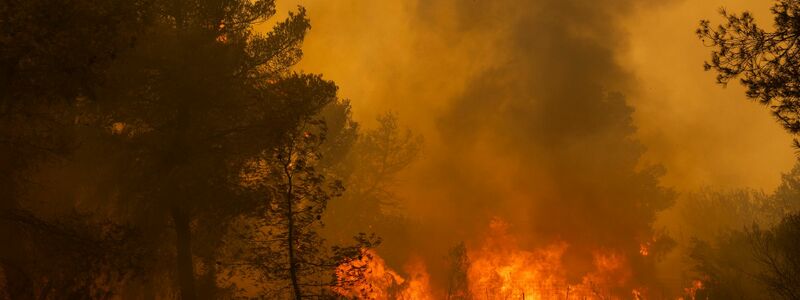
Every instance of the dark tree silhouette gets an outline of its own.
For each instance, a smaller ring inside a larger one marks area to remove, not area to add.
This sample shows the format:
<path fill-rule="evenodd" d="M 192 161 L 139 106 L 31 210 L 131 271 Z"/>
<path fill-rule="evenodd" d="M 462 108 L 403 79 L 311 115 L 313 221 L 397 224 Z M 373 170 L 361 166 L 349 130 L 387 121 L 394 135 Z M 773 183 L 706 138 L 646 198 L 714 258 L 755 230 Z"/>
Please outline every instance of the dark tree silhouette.
<path fill-rule="evenodd" d="M 322 217 L 330 201 L 340 196 L 345 188 L 330 170 L 330 162 L 344 157 L 323 158 L 323 149 L 328 149 L 327 154 L 344 153 L 332 150 L 341 140 L 333 141 L 333 145 L 327 143 L 329 128 L 323 119 L 310 118 L 303 121 L 301 126 L 286 136 L 286 141 L 265 154 L 260 160 L 253 162 L 246 176 L 249 186 L 264 193 L 267 200 L 263 213 L 251 220 L 247 235 L 253 245 L 248 250 L 243 264 L 256 273 L 255 279 L 266 287 L 261 291 L 265 296 L 290 295 L 295 299 L 317 298 L 330 295 L 328 288 L 334 285 L 334 270 L 340 263 L 362 255 L 361 249 L 376 247 L 381 240 L 363 233 L 355 237 L 355 244 L 330 247 L 319 233 L 323 225 Z M 346 104 L 334 103 L 332 109 L 348 118 Z M 336 126 L 339 131 L 351 131 L 349 126 Z M 325 114 L 328 120 L 337 114 Z M 337 136 L 346 138 L 347 134 L 340 132 Z"/>
<path fill-rule="evenodd" d="M 89 216 L 74 214 L 54 220 L 45 220 L 28 212 L 20 211 L 5 211 L 0 226 L 15 228 L 15 246 L 24 249 L 27 255 L 23 258 L 16 258 L 13 262 L 4 257 L 3 275 L 14 275 L 16 280 L 7 280 L 6 285 L 0 285 L 6 294 L 0 293 L 0 298 L 18 299 L 35 298 L 43 299 L 62 298 L 75 298 L 108 299 L 119 295 L 121 284 L 135 277 L 141 277 L 144 269 L 146 254 L 140 246 L 136 231 L 107 220 L 100 222 L 93 222 Z M 20 284 L 20 277 L 32 281 L 27 284 Z"/>
<path fill-rule="evenodd" d="M 730 230 L 723 233 L 710 242 L 695 239 L 691 248 L 690 256 L 695 263 L 695 270 L 699 272 L 703 279 L 704 288 L 711 299 L 800 299 L 800 258 L 797 254 L 800 249 L 800 216 L 794 214 L 784 217 L 780 223 L 770 229 L 763 229 L 757 224 L 751 225 L 739 230 Z"/>
<path fill-rule="evenodd" d="M 395 241 L 402 239 L 403 229 L 407 225 L 402 217 L 396 213 L 398 205 L 396 196 L 393 189 L 397 182 L 399 173 L 415 161 L 422 147 L 422 137 L 407 129 L 402 128 L 396 115 L 391 112 L 376 117 L 378 123 L 375 128 L 364 128 L 350 135 L 351 145 L 338 162 L 328 162 L 336 176 L 341 178 L 347 189 L 339 199 L 332 204 L 327 214 L 328 236 L 339 241 L 344 241 L 350 238 L 350 233 L 366 230 L 374 231 L 381 235 L 392 235 Z"/>
<path fill-rule="evenodd" d="M 767 230 L 761 230 L 757 225 L 746 232 L 751 244 L 755 260 L 761 267 L 761 272 L 755 274 L 755 278 L 764 284 L 776 295 L 784 299 L 800 299 L 800 214 L 796 213 L 786 217 L 774 228 Z"/>
<path fill-rule="evenodd" d="M 148 22 L 152 7 L 144 5 L 149 1 L 82 1 L 12 1 L 0 2 L 0 117 L 0 229 L 0 271 L 3 275 L 0 297 L 6 296 L 13 299 L 45 298 L 49 295 L 58 294 L 62 297 L 85 297 L 106 298 L 114 294 L 111 290 L 124 277 L 111 274 L 130 274 L 130 264 L 116 264 L 128 258 L 131 263 L 138 258 L 126 248 L 134 239 L 130 228 L 69 211 L 61 211 L 55 218 L 55 205 L 49 208 L 50 217 L 34 213 L 29 206 L 33 199 L 30 190 L 42 190 L 35 174 L 55 163 L 61 162 L 71 154 L 77 145 L 74 136 L 77 127 L 74 121 L 80 102 L 103 82 L 107 70 L 118 54 L 133 46 L 137 37 Z M 55 197 L 44 200 L 51 204 L 63 200 Z"/>
<path fill-rule="evenodd" d="M 448 274 L 448 282 L 447 299 L 460 300 L 467 300 L 472 298 L 469 291 L 468 273 L 467 273 L 470 266 L 470 261 L 467 252 L 465 244 L 461 242 L 450 250 L 448 258 L 449 267 Z"/>
<path fill-rule="evenodd" d="M 771 109 L 773 113 L 787 130 L 794 134 L 800 133 L 800 21 L 800 0 L 779 0 L 771 9 L 774 16 L 775 31 L 768 31 L 758 26 L 751 13 L 745 12 L 739 15 L 729 13 L 723 9 L 720 13 L 728 22 L 713 28 L 708 20 L 702 20 L 696 34 L 713 49 L 710 61 L 705 63 L 705 69 L 717 71 L 717 82 L 724 85 L 737 77 L 747 89 L 747 96 L 757 100 Z"/>
<path fill-rule="evenodd" d="M 116 199 L 128 217 L 146 228 L 170 228 L 174 231 L 173 241 L 179 291 L 183 299 L 195 299 L 195 253 L 198 243 L 213 248 L 214 241 L 197 241 L 201 237 L 215 239 L 220 236 L 195 234 L 216 227 L 223 227 L 233 217 L 258 205 L 258 200 L 239 186 L 237 174 L 250 159 L 282 143 L 285 133 L 295 129 L 306 116 L 313 115 L 335 98 L 336 86 L 318 76 L 293 73 L 288 70 L 301 56 L 300 45 L 310 24 L 302 8 L 277 24 L 267 35 L 253 32 L 253 24 L 267 20 L 275 14 L 275 1 L 204 1 L 182 0 L 153 3 L 161 8 L 147 34 L 139 40 L 137 47 L 120 56 L 110 72 L 109 79 L 89 100 L 85 122 L 108 141 L 96 147 L 115 154 L 106 164 L 115 162 L 118 173 L 109 184 L 117 186 Z M 170 238 L 156 230 L 154 238 Z M 208 266 L 214 268 L 213 258 L 206 258 Z"/>
<path fill-rule="evenodd" d="M 688 252 L 698 276 L 693 279 L 702 279 L 704 292 L 712 299 L 796 299 L 791 296 L 798 288 L 797 282 L 793 281 L 798 271 L 797 266 L 798 229 L 797 215 L 799 202 L 796 196 L 800 190 L 797 181 L 800 170 L 800 164 L 784 175 L 783 180 L 774 193 L 770 194 L 744 189 L 723 191 L 709 189 L 690 194 L 677 208 L 683 220 L 683 226 L 694 235 Z"/>
<path fill-rule="evenodd" d="M 731 14 L 723 9 L 720 14 L 728 21 L 714 29 L 706 19 L 701 22 L 696 34 L 712 47 L 711 60 L 705 63 L 705 69 L 717 71 L 717 82 L 724 85 L 737 77 L 747 89 L 746 95 L 768 106 L 785 129 L 796 136 L 800 131 L 800 0 L 778 0 L 771 9 L 774 19 L 775 31 L 768 31 L 758 26 L 751 13 Z M 711 291 L 732 293 L 742 287 L 734 281 L 721 279 L 720 274 L 746 274 L 762 283 L 776 296 L 786 299 L 800 299 L 800 254 L 800 223 L 797 216 L 796 178 L 788 174 L 767 208 L 782 221 L 771 229 L 762 230 L 756 224 L 743 232 L 735 231 L 727 238 L 723 238 L 724 243 L 719 242 L 717 254 L 739 253 L 741 257 L 727 261 L 727 265 L 708 263 L 721 258 L 707 255 L 695 255 L 695 261 L 700 262 L 700 272 L 711 276 L 715 284 L 728 283 L 726 288 L 717 287 Z M 713 248 L 701 243 L 695 246 L 695 253 L 714 253 Z M 741 256 L 741 245 L 749 245 L 753 251 L 747 255 Z M 800 148 L 800 142 L 795 138 L 795 146 Z M 725 268 L 735 268 L 731 271 L 724 273 Z"/>
<path fill-rule="evenodd" d="M 283 262 L 298 298 L 305 283 L 321 282 L 315 270 L 329 270 L 346 257 L 359 256 L 359 248 L 374 245 L 376 239 L 360 234 L 354 247 L 323 248 L 316 232 L 328 200 L 344 189 L 320 159 L 324 153 L 331 163 L 346 155 L 358 130 L 346 102 L 337 102 L 335 84 L 318 76 L 291 71 L 302 55 L 300 47 L 310 24 L 301 6 L 265 34 L 257 33 L 253 25 L 270 20 L 276 13 L 274 0 L 9 1 L 0 2 L 0 163 L 0 245 L 0 283 L 1 297 L 25 298 L 142 296 L 148 298 L 173 293 L 184 299 L 225 297 L 217 275 L 226 269 L 221 260 L 241 258 L 242 254 L 225 253 L 232 238 L 229 225 L 255 215 L 285 230 L 268 238 L 281 237 L 282 247 L 275 262 Z M 260 190 L 247 187 L 241 174 L 256 159 L 280 168 Z M 331 136 L 326 140 L 329 124 L 316 120 L 324 107 L 328 112 Z M 268 268 L 269 276 L 281 277 L 283 273 Z M 139 282 L 131 282 L 132 275 L 142 275 Z"/>
<path fill-rule="evenodd" d="M 3 158 L 3 164 L 19 164 L 20 158 L 30 158 L 31 148 L 43 153 L 56 151 L 49 145 L 63 136 L 56 128 L 73 134 L 63 139 L 81 145 L 70 158 L 69 167 L 99 178 L 80 183 L 102 190 L 86 201 L 96 202 L 97 214 L 109 213 L 119 222 L 132 225 L 144 234 L 154 253 L 175 253 L 176 275 L 181 297 L 187 299 L 195 298 L 195 255 L 201 253 L 207 269 L 214 267 L 214 249 L 221 234 L 210 229 L 223 228 L 228 220 L 260 204 L 256 196 L 239 187 L 237 173 L 248 160 L 282 143 L 286 133 L 293 131 L 306 116 L 313 115 L 335 98 L 336 86 L 318 76 L 294 73 L 289 70 L 301 57 L 300 45 L 310 24 L 302 7 L 266 34 L 255 33 L 252 26 L 275 15 L 274 1 L 234 1 L 154 0 L 141 2 L 97 1 L 13 1 L 0 4 L 4 27 L 2 32 L 3 54 L 3 151 L 12 154 Z M 22 116 L 41 116 L 47 126 L 34 126 Z M 18 172 L 10 174 L 4 185 L 23 178 Z M 174 252 L 161 248 L 169 238 L 173 242 Z M 26 170 L 28 165 L 19 165 L 9 169 Z M 8 261 L 20 262 L 12 256 Z"/>
<path fill-rule="evenodd" d="M 320 145 L 324 142 L 324 131 L 315 133 L 310 126 L 301 126 L 298 131 L 289 136 L 289 140 L 273 153 L 274 157 L 269 160 L 275 162 L 268 172 L 275 188 L 270 198 L 275 202 L 267 210 L 268 227 L 275 228 L 280 232 L 273 234 L 282 239 L 281 245 L 283 256 L 288 258 L 287 268 L 294 298 L 298 300 L 303 299 L 301 276 L 308 276 L 315 273 L 315 268 L 330 262 L 321 261 L 319 254 L 322 242 L 315 229 L 315 225 L 320 223 L 321 217 L 330 199 L 341 194 L 343 187 L 340 181 L 329 181 L 315 168 L 316 162 L 321 159 L 319 152 Z M 308 125 L 322 124 L 314 122 Z"/>
<path fill-rule="evenodd" d="M 740 231 L 728 231 L 718 236 L 711 242 L 696 239 L 691 242 L 689 256 L 694 264 L 693 269 L 699 273 L 704 293 L 708 295 L 709 299 L 768 299 L 767 291 L 755 281 L 753 275 L 758 269 L 750 252 L 750 245 L 746 236 Z"/>

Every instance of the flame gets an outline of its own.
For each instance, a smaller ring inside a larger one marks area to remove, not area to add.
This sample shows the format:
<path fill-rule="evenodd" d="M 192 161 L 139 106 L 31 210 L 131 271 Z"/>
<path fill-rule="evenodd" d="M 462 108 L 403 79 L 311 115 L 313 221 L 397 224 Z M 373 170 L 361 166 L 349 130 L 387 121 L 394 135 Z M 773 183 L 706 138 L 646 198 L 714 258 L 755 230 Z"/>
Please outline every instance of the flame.
<path fill-rule="evenodd" d="M 649 246 L 650 248 L 649 242 L 647 243 L 640 244 L 640 246 L 639 253 L 643 256 L 648 256 L 649 254 Z"/>
<path fill-rule="evenodd" d="M 407 264 L 404 269 L 409 276 L 404 287 L 400 292 L 397 299 L 406 300 L 430 300 L 434 299 L 432 296 L 432 292 L 429 284 L 430 278 L 425 265 L 421 259 L 414 259 L 411 263 Z"/>
<path fill-rule="evenodd" d="M 516 240 L 507 233 L 508 224 L 496 219 L 490 226 L 491 232 L 481 248 L 467 251 L 471 263 L 468 273 L 469 289 L 473 297 L 480 299 L 538 299 L 562 299 L 566 297 L 578 299 L 593 299 L 610 298 L 610 288 L 622 287 L 631 278 L 625 257 L 612 251 L 595 250 L 593 259 L 594 271 L 584 275 L 581 281 L 573 284 L 566 280 L 565 270 L 562 264 L 562 257 L 569 246 L 566 242 L 556 242 L 542 248 L 530 250 L 520 249 Z"/>
<path fill-rule="evenodd" d="M 704 288 L 703 282 L 700 280 L 693 280 L 692 284 L 690 287 L 684 288 L 684 294 L 689 298 L 687 298 L 682 297 L 678 299 L 680 300 L 688 299 L 695 300 L 697 295 L 698 290 L 703 290 Z"/>
<path fill-rule="evenodd" d="M 345 297 L 359 299 L 388 299 L 390 294 L 390 289 L 395 286 L 402 284 L 405 280 L 394 271 L 387 267 L 383 259 L 375 253 L 374 249 L 362 249 L 361 254 L 358 258 L 346 261 L 338 266 L 335 272 L 337 280 L 337 284 L 333 289 L 334 292 Z"/>
<path fill-rule="evenodd" d="M 642 292 L 637 289 L 633 289 L 632 292 L 632 294 L 635 300 L 643 299 L 642 296 Z"/>
<path fill-rule="evenodd" d="M 128 127 L 126 123 L 122 122 L 114 122 L 110 127 L 112 134 L 119 135 L 123 134 L 126 128 Z"/>
<path fill-rule="evenodd" d="M 338 284 L 332 290 L 342 296 L 353 299 L 379 299 L 422 300 L 433 299 L 429 283 L 429 277 L 424 263 L 420 260 L 414 260 L 404 267 L 409 279 L 404 278 L 386 265 L 384 260 L 372 249 L 362 249 L 361 254 L 358 258 L 346 261 L 338 266 L 335 272 Z"/>
<path fill-rule="evenodd" d="M 526 251 L 518 249 L 516 240 L 506 233 L 507 224 L 495 219 L 489 227 L 492 232 L 480 248 L 467 250 L 467 254 L 471 262 L 468 271 L 469 292 L 476 297 L 488 299 L 497 298 L 521 298 L 524 294 L 527 300 L 541 298 L 545 291 L 553 289 L 564 275 L 560 266 L 560 259 L 567 247 L 567 243 L 555 243 L 541 249 L 530 251 Z"/>
<path fill-rule="evenodd" d="M 631 280 L 632 272 L 624 255 L 612 250 L 595 250 L 593 257 L 593 269 L 587 273 L 577 282 L 568 282 L 562 258 L 569 245 L 565 242 L 554 242 L 546 246 L 530 250 L 522 249 L 516 239 L 507 232 L 508 224 L 500 220 L 493 220 L 490 225 L 490 231 L 480 246 L 467 248 L 466 254 L 469 262 L 464 271 L 467 282 L 465 291 L 454 291 L 449 287 L 447 294 L 454 295 L 468 294 L 475 299 L 620 299 L 613 293 L 623 293 Z M 407 279 L 386 266 L 384 260 L 379 257 L 375 250 L 363 250 L 360 258 L 348 261 L 339 266 L 336 273 L 338 280 L 338 284 L 334 291 L 344 297 L 359 299 L 444 299 L 444 292 L 435 295 L 429 284 L 429 276 L 421 260 L 415 260 L 404 268 Z M 641 288 L 630 290 L 635 299 L 646 299 L 646 290 Z"/>

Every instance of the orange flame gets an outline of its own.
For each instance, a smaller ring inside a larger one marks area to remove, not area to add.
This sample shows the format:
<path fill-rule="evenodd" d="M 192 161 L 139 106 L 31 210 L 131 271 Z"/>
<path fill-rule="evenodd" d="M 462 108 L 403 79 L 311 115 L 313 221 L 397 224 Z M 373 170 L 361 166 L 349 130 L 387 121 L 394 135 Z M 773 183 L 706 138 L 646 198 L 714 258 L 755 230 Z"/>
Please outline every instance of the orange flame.
<path fill-rule="evenodd" d="M 362 249 L 360 257 L 346 262 L 338 266 L 336 270 L 337 283 L 333 291 L 342 296 L 354 299 L 380 299 L 421 300 L 432 299 L 429 284 L 429 276 L 423 262 L 418 260 L 413 261 L 406 266 L 405 271 L 410 276 L 407 280 L 386 265 L 384 260 L 372 249 Z"/>
<path fill-rule="evenodd" d="M 423 261 L 419 259 L 415 259 L 410 263 L 406 265 L 404 269 L 408 275 L 408 279 L 405 285 L 401 290 L 397 298 L 403 300 L 427 300 L 434 299 L 432 296 L 432 292 L 429 284 L 430 278 L 425 265 Z"/>
<path fill-rule="evenodd" d="M 540 249 L 528 250 L 520 249 L 515 239 L 507 233 L 508 225 L 496 219 L 490 226 L 492 232 L 480 248 L 467 251 L 471 262 L 468 274 L 470 292 L 474 298 L 483 299 L 541 299 L 562 299 L 566 297 L 578 299 L 591 299 L 608 298 L 610 293 L 609 289 L 623 286 L 628 281 L 630 274 L 625 257 L 610 251 L 594 251 L 594 270 L 583 276 L 581 282 L 573 284 L 567 281 L 561 258 L 569 246 L 566 242 L 556 242 Z"/>
<path fill-rule="evenodd" d="M 649 243 L 642 243 L 644 244 L 640 244 L 640 246 L 639 253 L 643 256 L 648 256 L 649 254 Z"/>
<path fill-rule="evenodd" d="M 697 295 L 698 290 L 703 290 L 704 288 L 703 282 L 700 280 L 693 280 L 692 284 L 690 287 L 684 288 L 684 294 L 689 298 L 687 299 L 695 300 Z M 686 298 L 682 297 L 678 299 L 680 300 L 684 300 Z"/>
<path fill-rule="evenodd" d="M 593 270 L 583 275 L 579 282 L 568 282 L 561 258 L 570 245 L 564 242 L 555 242 L 547 246 L 530 250 L 521 249 L 514 237 L 507 233 L 508 224 L 499 220 L 493 220 L 490 225 L 490 232 L 479 247 L 468 248 L 466 253 L 469 261 L 465 271 L 467 283 L 466 292 L 474 299 L 618 299 L 613 295 L 620 292 L 630 281 L 632 274 L 625 256 L 614 251 L 600 250 L 595 251 L 593 261 Z M 339 266 L 336 273 L 340 284 L 333 290 L 338 294 L 346 297 L 358 299 L 438 299 L 444 297 L 435 297 L 429 283 L 429 276 L 423 263 L 417 260 L 407 265 L 405 271 L 408 277 L 404 278 L 387 266 L 374 250 L 363 250 L 361 258 L 349 261 Z M 645 298 L 645 289 L 628 289 L 636 300 Z"/>

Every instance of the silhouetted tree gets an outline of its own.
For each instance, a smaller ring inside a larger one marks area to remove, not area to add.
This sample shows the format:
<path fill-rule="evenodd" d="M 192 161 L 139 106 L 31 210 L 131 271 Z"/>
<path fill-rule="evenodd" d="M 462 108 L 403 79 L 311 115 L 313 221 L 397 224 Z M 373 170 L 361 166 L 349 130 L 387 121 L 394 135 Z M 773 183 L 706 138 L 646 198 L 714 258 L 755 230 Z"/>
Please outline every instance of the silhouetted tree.
<path fill-rule="evenodd" d="M 771 10 L 774 16 L 774 31 L 768 31 L 757 25 L 751 13 L 745 12 L 740 15 L 731 14 L 724 10 L 720 12 L 727 22 L 713 29 L 708 20 L 702 20 L 697 33 L 700 38 L 714 48 L 711 55 L 711 60 L 705 63 L 705 69 L 717 71 L 717 82 L 724 85 L 737 77 L 747 89 L 747 96 L 769 106 L 773 113 L 787 130 L 794 134 L 800 133 L 800 22 L 797 21 L 800 16 L 800 0 L 778 0 Z"/>
<path fill-rule="evenodd" d="M 18 282 L 9 281 L 4 288 L 9 299 L 32 299 L 75 298 L 108 299 L 120 295 L 123 284 L 129 280 L 143 275 L 146 256 L 139 244 L 139 237 L 135 230 L 107 220 L 93 221 L 91 217 L 73 213 L 55 220 L 45 220 L 28 212 L 21 211 L 5 211 L 0 226 L 12 226 L 17 229 L 15 233 L 15 246 L 26 251 L 27 257 L 18 257 L 11 263 L 4 265 L 4 275 L 17 275 L 32 282 L 21 286 Z"/>
<path fill-rule="evenodd" d="M 768 230 L 762 230 L 756 225 L 746 232 L 751 244 L 755 260 L 761 267 L 761 272 L 755 274 L 755 278 L 767 286 L 773 294 L 783 299 L 800 299 L 800 214 L 795 213 L 786 217 L 776 226 Z"/>
<path fill-rule="evenodd" d="M 300 8 L 266 34 L 255 33 L 253 25 L 267 20 L 275 14 L 275 1 L 226 1 L 165 0 L 152 2 L 159 10 L 147 32 L 138 40 L 136 47 L 118 56 L 104 85 L 86 103 L 87 109 L 80 122 L 93 129 L 84 147 L 95 153 L 110 153 L 99 165 L 115 165 L 107 181 L 116 212 L 121 219 L 146 229 L 152 238 L 165 241 L 154 246 L 166 245 L 166 239 L 173 239 L 177 282 L 182 299 L 196 298 L 195 278 L 196 252 L 203 254 L 202 261 L 206 268 L 215 268 L 214 250 L 224 231 L 219 230 L 238 215 L 263 205 L 256 195 L 241 187 L 239 174 L 247 163 L 265 151 L 281 145 L 287 133 L 293 132 L 304 118 L 315 114 L 323 107 L 335 99 L 336 86 L 318 76 L 294 73 L 289 70 L 301 57 L 300 45 L 309 26 L 304 9 Z M 163 232 L 165 228 L 171 228 L 174 235 Z"/>
<path fill-rule="evenodd" d="M 275 164 L 269 171 L 275 181 L 276 195 L 269 197 L 276 201 L 267 211 L 267 219 L 271 226 L 280 230 L 275 236 L 283 239 L 282 247 L 288 259 L 288 272 L 292 287 L 294 299 L 303 299 L 300 277 L 315 273 L 314 267 L 326 263 L 319 261 L 318 255 L 322 241 L 313 227 L 319 223 L 329 200 L 341 194 L 343 187 L 340 181 L 326 182 L 326 177 L 315 169 L 315 162 L 321 159 L 318 150 L 323 141 L 324 133 L 314 133 L 306 126 L 301 126 L 299 131 L 289 137 L 289 141 L 275 151 L 273 160 Z"/>
<path fill-rule="evenodd" d="M 301 126 L 286 136 L 287 140 L 279 146 L 265 153 L 265 157 L 255 163 L 248 176 L 257 188 L 265 192 L 267 204 L 261 217 L 255 220 L 250 233 L 254 246 L 245 262 L 258 273 L 257 280 L 271 284 L 264 292 L 273 295 L 290 291 L 294 299 L 313 298 L 329 295 L 329 289 L 334 283 L 333 270 L 346 259 L 352 259 L 360 255 L 360 249 L 377 246 L 380 240 L 363 234 L 356 236 L 356 244 L 329 248 L 319 232 L 323 225 L 322 216 L 330 200 L 340 196 L 344 188 L 340 180 L 329 178 L 333 176 L 323 163 L 322 148 L 329 149 L 333 146 L 325 146 L 328 129 L 327 123 L 320 119 L 310 118 L 303 121 Z"/>
<path fill-rule="evenodd" d="M 705 69 L 717 71 L 717 82 L 724 85 L 737 77 L 747 89 L 746 95 L 769 107 L 785 129 L 796 135 L 800 132 L 800 44 L 800 0 L 778 0 L 771 9 L 774 19 L 774 31 L 768 31 L 758 26 L 751 13 L 731 14 L 722 9 L 721 14 L 727 22 L 713 29 L 708 20 L 702 20 L 697 35 L 712 47 L 711 60 L 705 63 Z M 712 294 L 725 292 L 730 296 L 741 297 L 741 283 L 734 280 L 723 280 L 721 274 L 727 273 L 740 277 L 744 274 L 761 282 L 776 296 L 786 299 L 800 299 L 800 283 L 797 279 L 800 275 L 800 231 L 795 212 L 800 202 L 796 197 L 796 176 L 785 174 L 783 184 L 767 204 L 771 218 L 783 218 L 779 224 L 768 230 L 761 230 L 758 224 L 742 231 L 735 231 L 719 242 L 717 256 L 726 253 L 739 253 L 741 257 L 714 265 L 709 261 L 719 260 L 711 255 L 695 256 L 695 261 L 699 261 L 701 273 L 711 276 L 713 284 L 729 283 L 723 288 L 717 286 L 710 290 Z M 705 250 L 714 248 L 698 244 L 695 253 L 711 252 Z M 753 251 L 742 256 L 742 246 L 750 246 Z M 795 146 L 800 147 L 800 142 L 795 138 Z M 725 268 L 735 268 L 729 272 L 725 272 Z M 730 241 L 737 241 L 733 246 Z"/>
<path fill-rule="evenodd" d="M 472 298 L 469 291 L 468 271 L 470 264 L 469 258 L 467 254 L 466 246 L 461 242 L 450 250 L 448 259 L 449 263 L 449 275 L 448 282 L 447 299 L 464 300 L 468 300 Z"/>
<path fill-rule="evenodd" d="M 110 297 L 112 292 L 98 293 L 99 289 L 108 289 L 121 279 L 109 272 L 127 273 L 127 265 L 109 263 L 127 255 L 134 262 L 134 255 L 112 244 L 131 241 L 129 228 L 96 221 L 93 217 L 68 211 L 56 212 L 58 205 L 47 207 L 50 218 L 31 211 L 31 202 L 59 203 L 65 200 L 58 197 L 34 199 L 31 190 L 42 190 L 36 173 L 66 159 L 75 148 L 75 119 L 81 101 L 103 82 L 107 69 L 118 54 L 131 47 L 148 22 L 151 10 L 146 1 L 37 1 L 11 1 L 0 2 L 0 116 L 0 175 L 0 253 L 0 267 L 3 277 L 0 287 L 12 299 L 40 298 L 45 299 L 54 294 L 63 297 Z"/>
<path fill-rule="evenodd" d="M 718 235 L 711 241 L 707 241 L 696 239 L 691 242 L 689 256 L 694 264 L 693 268 L 697 272 L 702 283 L 703 289 L 710 299 L 770 299 L 767 290 L 756 282 L 754 275 L 761 270 L 755 262 L 752 255 L 750 242 L 744 233 L 739 230 L 729 230 Z"/>
<path fill-rule="evenodd" d="M 334 158 L 348 152 L 357 128 L 349 114 L 349 104 L 336 101 L 336 85 L 317 76 L 290 71 L 302 56 L 300 46 L 310 25 L 302 6 L 265 34 L 256 33 L 254 25 L 268 20 L 276 14 L 274 0 L 9 1 L 0 2 L 0 155 L 0 244 L 11 245 L 0 250 L 1 278 L 10 298 L 87 297 L 105 298 L 120 295 L 123 289 L 144 289 L 129 294 L 150 297 L 171 292 L 169 283 L 156 287 L 160 281 L 177 283 L 179 298 L 221 297 L 217 276 L 222 259 L 242 255 L 225 253 L 230 224 L 256 215 L 285 226 L 282 251 L 298 298 L 302 279 L 322 275 L 307 270 L 332 267 L 344 257 L 357 256 L 360 248 L 376 241 L 362 234 L 354 247 L 322 248 L 315 230 L 328 199 L 341 193 L 342 184 L 313 169 L 322 153 Z M 284 167 L 283 178 L 269 172 L 272 180 L 261 189 L 248 188 L 241 175 L 252 161 L 264 158 L 267 165 Z M 331 143 L 322 144 L 328 125 L 314 119 L 327 106 L 331 112 Z M 146 282 L 129 283 L 129 274 L 145 274 Z M 35 181 L 49 182 L 46 189 L 34 189 Z M 306 127 L 314 127 L 319 131 L 307 136 Z M 301 167 L 306 157 L 314 163 Z M 195 276 L 202 275 L 199 289 Z M 59 256 L 67 261 L 52 263 Z"/>
<path fill-rule="evenodd" d="M 792 169 L 788 173 L 782 174 L 782 178 L 781 183 L 770 197 L 771 199 L 771 211 L 775 212 L 772 219 L 777 220 L 792 213 L 800 212 L 800 161 L 798 161 Z"/>
<path fill-rule="evenodd" d="M 800 216 L 793 214 L 784 218 L 778 225 L 766 230 L 755 224 L 739 230 L 731 230 L 720 235 L 711 243 L 698 240 L 694 241 L 690 256 L 696 264 L 695 269 L 702 275 L 704 288 L 711 299 L 800 299 L 800 257 L 796 254 L 800 252 Z"/>
<path fill-rule="evenodd" d="M 354 198 L 370 198 L 373 205 L 382 206 L 378 209 L 386 209 L 396 204 L 395 196 L 392 190 L 392 186 L 395 182 L 397 174 L 410 165 L 417 158 L 422 146 L 422 136 L 413 133 L 410 129 L 401 128 L 397 115 L 391 113 L 387 113 L 377 117 L 378 127 L 362 132 L 359 136 L 346 162 L 355 170 L 346 175 L 351 182 L 356 183 L 350 190 Z"/>
<path fill-rule="evenodd" d="M 778 222 L 783 215 L 780 208 L 775 205 L 772 196 L 759 191 L 747 189 L 739 189 L 725 190 L 705 188 L 699 191 L 684 194 L 684 201 L 678 202 L 676 209 L 681 219 L 682 226 L 695 237 L 704 240 L 711 240 L 722 234 L 731 230 L 738 230 L 755 223 L 765 226 L 769 226 Z"/>
<path fill-rule="evenodd" d="M 702 279 L 704 290 L 711 299 L 772 299 L 776 296 L 789 299 L 781 289 L 792 289 L 791 282 L 783 277 L 791 274 L 792 261 L 798 258 L 792 244 L 796 230 L 792 230 L 799 202 L 797 179 L 800 168 L 796 165 L 791 171 L 783 175 L 783 180 L 774 193 L 770 194 L 745 189 L 725 191 L 707 189 L 700 192 L 689 194 L 686 200 L 681 202 L 678 207 L 685 229 L 694 236 L 687 251 L 697 273 L 696 279 Z"/>
<path fill-rule="evenodd" d="M 390 112 L 377 117 L 377 127 L 348 134 L 351 145 L 338 161 L 323 163 L 330 164 L 335 175 L 342 180 L 347 189 L 337 201 L 333 202 L 325 217 L 328 231 L 327 236 L 342 242 L 348 240 L 352 232 L 371 231 L 383 235 L 390 235 L 394 237 L 391 243 L 400 241 L 408 225 L 402 216 L 397 213 L 398 204 L 394 189 L 398 182 L 398 175 L 416 160 L 422 148 L 422 137 L 408 129 L 401 127 L 397 115 Z"/>

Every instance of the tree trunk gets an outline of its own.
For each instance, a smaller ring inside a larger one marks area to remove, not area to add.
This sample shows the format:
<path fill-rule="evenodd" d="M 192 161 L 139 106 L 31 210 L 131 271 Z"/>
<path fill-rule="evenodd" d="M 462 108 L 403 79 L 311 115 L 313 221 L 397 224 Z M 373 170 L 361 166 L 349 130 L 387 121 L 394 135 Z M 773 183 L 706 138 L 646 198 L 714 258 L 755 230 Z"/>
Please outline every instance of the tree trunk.
<path fill-rule="evenodd" d="M 194 300 L 196 296 L 194 280 L 194 274 L 191 247 L 191 233 L 189 223 L 189 219 L 183 211 L 176 207 L 172 211 L 172 216 L 175 228 L 176 235 L 177 267 L 178 281 L 180 293 L 180 298 L 184 300 Z"/>
<path fill-rule="evenodd" d="M 301 300 L 302 296 L 298 281 L 297 270 L 297 260 L 295 252 L 295 239 L 294 235 L 295 231 L 293 205 L 293 179 L 287 163 L 284 167 L 284 171 L 287 178 L 288 187 L 286 193 L 287 216 L 288 228 L 287 240 L 289 260 L 289 266 L 290 274 L 295 300 Z"/>
<path fill-rule="evenodd" d="M 197 287 L 198 300 L 202 300 L 206 299 L 211 300 L 219 298 L 217 294 L 219 291 L 216 283 L 217 281 L 217 271 L 216 260 L 213 256 L 203 258 L 203 262 L 206 268 L 204 275 L 200 278 L 198 280 L 199 285 Z"/>

